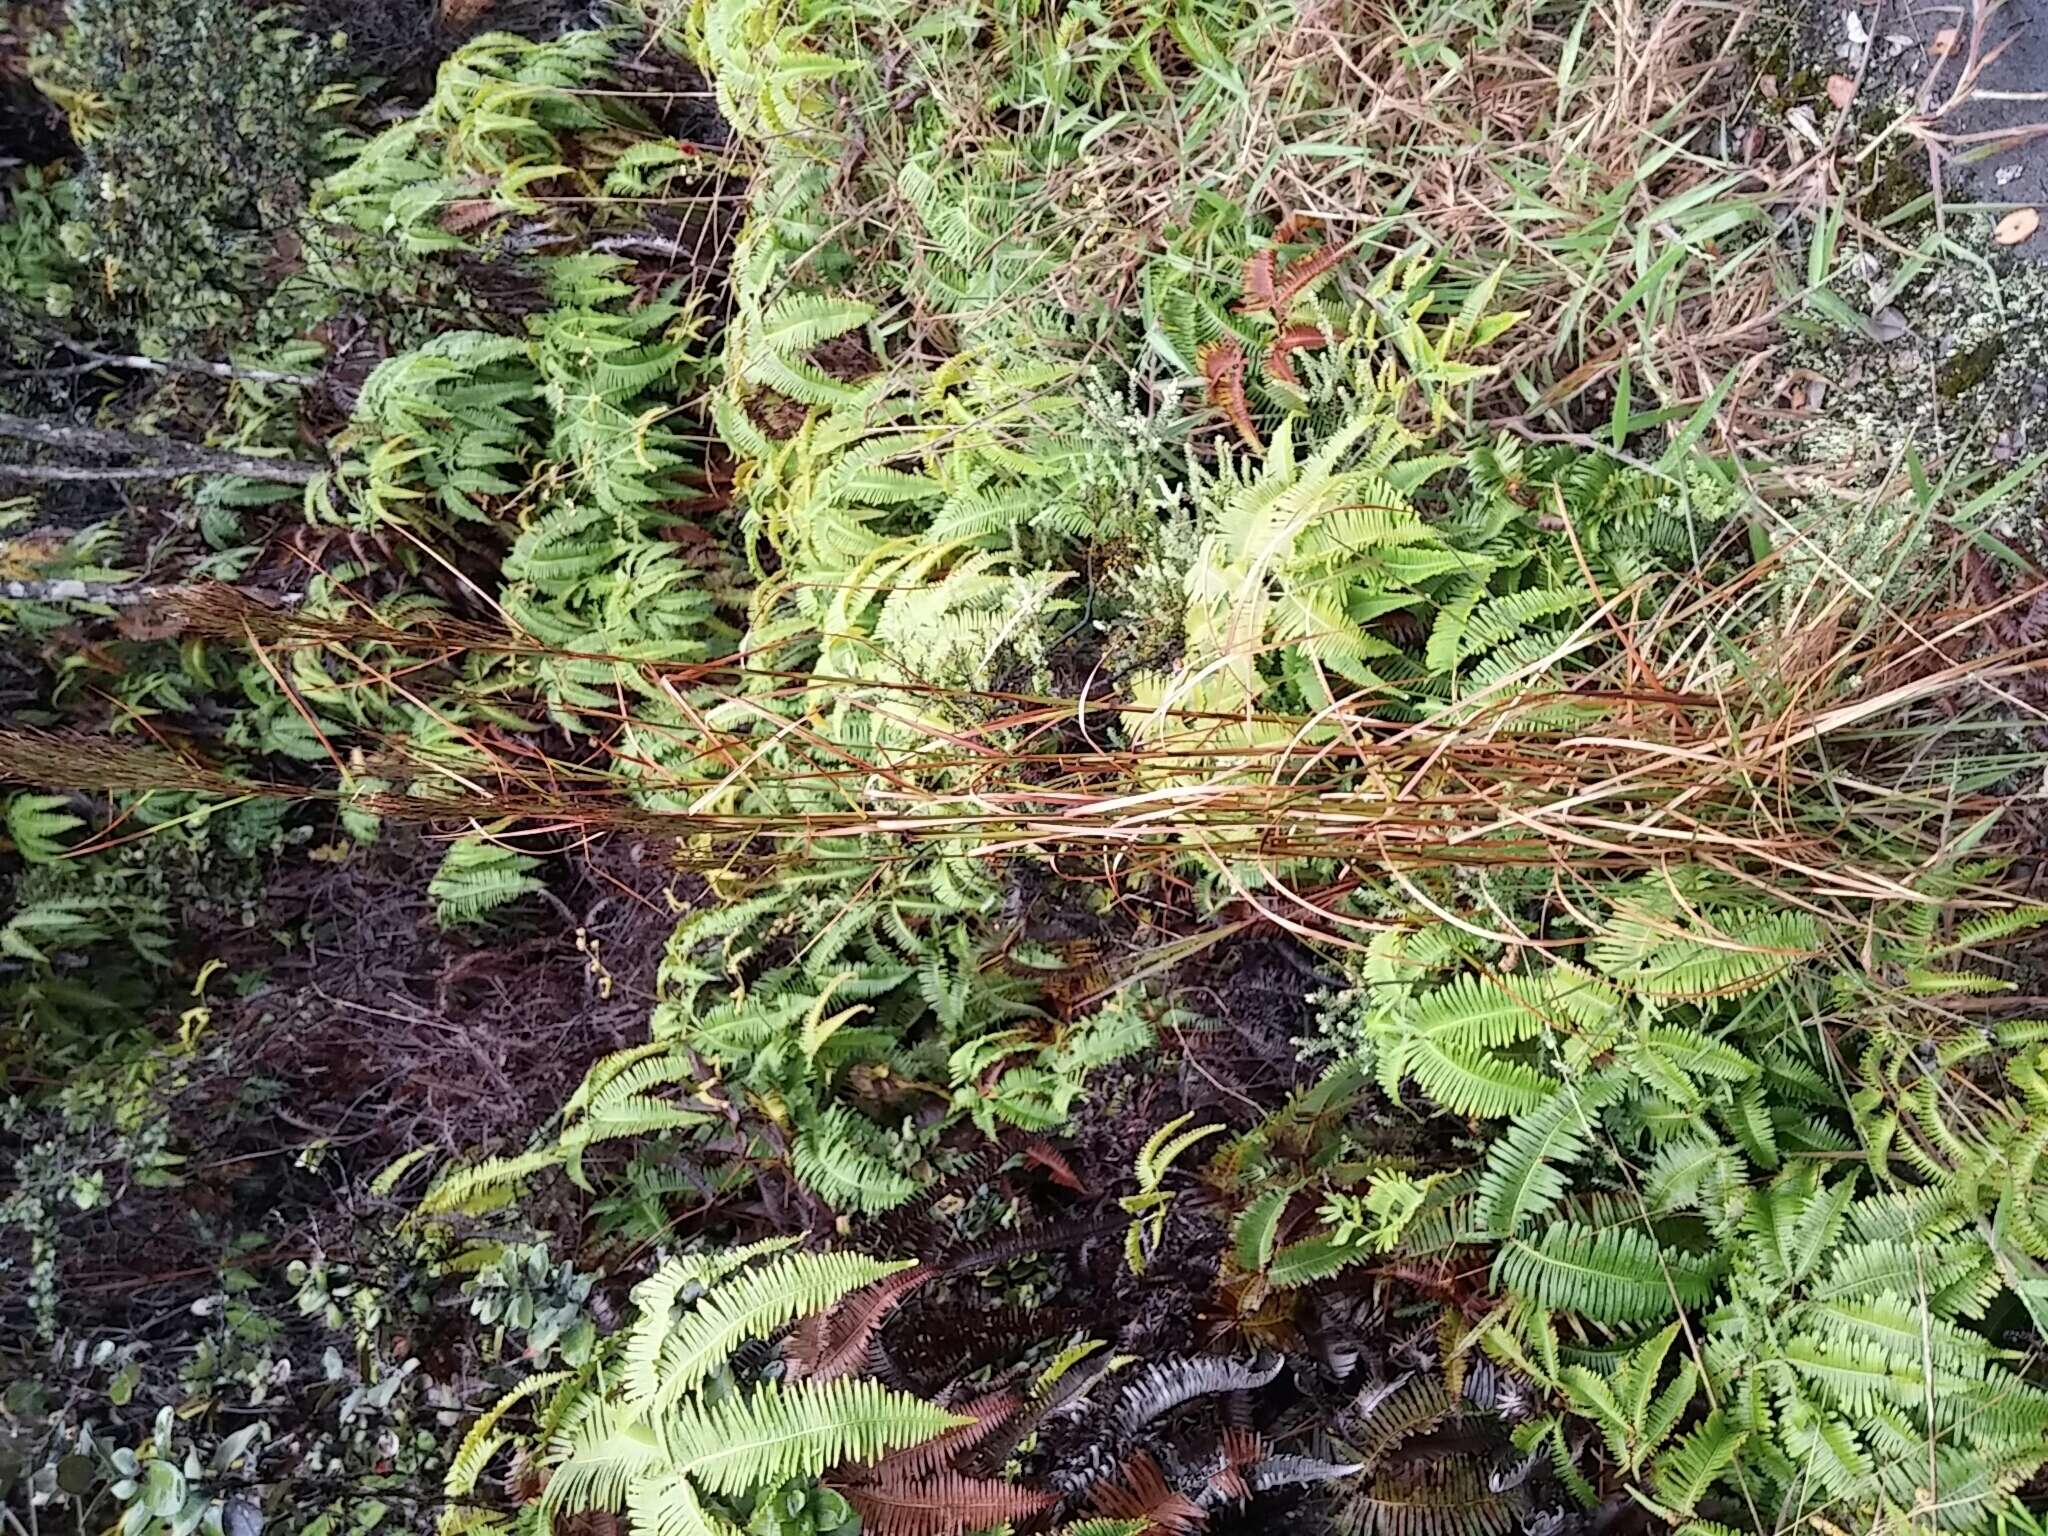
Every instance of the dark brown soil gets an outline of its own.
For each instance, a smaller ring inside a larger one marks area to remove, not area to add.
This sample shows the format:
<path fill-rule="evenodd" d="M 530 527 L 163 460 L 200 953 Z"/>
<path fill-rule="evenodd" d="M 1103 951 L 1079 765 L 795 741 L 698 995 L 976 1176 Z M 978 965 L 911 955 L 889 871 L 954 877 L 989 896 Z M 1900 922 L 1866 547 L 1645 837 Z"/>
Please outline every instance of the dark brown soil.
<path fill-rule="evenodd" d="M 357 1217 L 368 1212 L 387 1226 L 395 1203 L 362 1201 L 374 1174 L 417 1145 L 463 1155 L 515 1150 L 550 1117 L 597 1057 L 644 1039 L 657 966 L 685 883 L 644 846 L 622 841 L 593 844 L 545 898 L 502 912 L 487 943 L 439 929 L 423 892 L 443 851 L 439 843 L 400 829 L 335 864 L 296 852 L 274 870 L 255 923 L 205 929 L 227 914 L 195 907 L 188 943 L 252 980 L 247 996 L 215 1008 L 214 1030 L 229 1043 L 219 1068 L 201 1073 L 172 1104 L 177 1144 L 189 1154 L 177 1188 L 126 1188 L 111 1205 L 77 1218 L 64 1250 L 62 1296 L 90 1327 L 187 1303 L 215 1288 L 224 1244 L 254 1226 L 270 1243 L 243 1267 L 262 1268 L 316 1251 L 350 1252 Z"/>

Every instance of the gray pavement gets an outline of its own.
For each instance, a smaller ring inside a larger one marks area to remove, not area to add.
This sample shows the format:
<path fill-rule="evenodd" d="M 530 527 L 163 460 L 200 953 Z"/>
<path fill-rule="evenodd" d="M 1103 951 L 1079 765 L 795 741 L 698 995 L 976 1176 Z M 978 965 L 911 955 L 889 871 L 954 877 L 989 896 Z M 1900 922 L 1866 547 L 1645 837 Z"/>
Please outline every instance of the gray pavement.
<path fill-rule="evenodd" d="M 1942 119 L 1941 131 L 1959 135 L 2012 132 L 2011 140 L 1951 147 L 1958 159 L 1969 155 L 1968 165 L 1951 161 L 1949 197 L 1977 203 L 2035 207 L 2043 213 L 2043 227 L 2015 249 L 2035 259 L 2048 260 L 2048 132 L 2027 136 L 2027 130 L 2048 127 L 2048 0 L 2006 0 L 1990 8 L 1984 24 L 1984 55 L 2002 48 L 1980 72 L 1971 95 Z M 1885 34 L 1910 36 L 1916 43 L 1899 62 L 1915 65 L 1910 78 L 1916 82 L 1939 63 L 1926 99 L 1930 107 L 1948 100 L 1959 82 L 1972 23 L 1971 4 L 1926 3 L 1922 0 L 1886 0 L 1881 12 L 1866 6 L 1864 15 L 1873 21 L 1874 47 L 1886 50 Z M 1939 46 L 1944 29 L 1954 29 L 1954 44 L 1944 58 Z"/>

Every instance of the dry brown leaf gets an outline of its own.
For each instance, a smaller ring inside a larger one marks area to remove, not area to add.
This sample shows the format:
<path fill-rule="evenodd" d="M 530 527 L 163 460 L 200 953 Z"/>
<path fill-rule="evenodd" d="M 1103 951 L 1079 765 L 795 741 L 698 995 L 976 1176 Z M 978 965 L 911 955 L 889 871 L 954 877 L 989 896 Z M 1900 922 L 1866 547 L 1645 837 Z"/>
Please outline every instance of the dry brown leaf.
<path fill-rule="evenodd" d="M 2041 218 L 2039 211 L 2033 208 L 2019 208 L 2005 215 L 1994 227 L 1993 238 L 1996 243 L 2006 246 L 2016 245 L 2030 238 L 2040 228 Z"/>
<path fill-rule="evenodd" d="M 125 638 L 141 641 L 159 641 L 173 638 L 183 633 L 187 626 L 186 618 L 178 609 L 174 601 L 136 603 L 123 609 L 116 618 L 116 629 Z"/>
<path fill-rule="evenodd" d="M 1844 75 L 1836 74 L 1828 77 L 1826 84 L 1826 93 L 1833 106 L 1839 110 L 1846 110 L 1853 102 L 1857 89 L 1855 79 Z"/>
<path fill-rule="evenodd" d="M 1930 53 L 1937 57 L 1947 57 L 1954 51 L 1958 37 L 1958 29 L 1953 26 L 1942 28 L 1936 32 L 1929 46 Z"/>
<path fill-rule="evenodd" d="M 444 230 L 457 234 L 466 233 L 491 220 L 501 210 L 493 200 L 486 198 L 457 199 L 446 205 L 439 221 Z"/>

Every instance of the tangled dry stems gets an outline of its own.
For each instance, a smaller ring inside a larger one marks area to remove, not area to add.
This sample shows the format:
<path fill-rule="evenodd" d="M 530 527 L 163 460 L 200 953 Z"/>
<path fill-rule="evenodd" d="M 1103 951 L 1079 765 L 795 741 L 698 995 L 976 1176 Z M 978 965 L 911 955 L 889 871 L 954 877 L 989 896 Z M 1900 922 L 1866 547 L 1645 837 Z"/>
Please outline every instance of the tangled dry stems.
<path fill-rule="evenodd" d="M 635 671 L 638 690 L 672 698 L 748 699 L 778 726 L 771 759 L 757 730 L 663 726 L 619 708 L 580 711 L 585 745 L 573 751 L 459 726 L 481 767 L 420 756 L 393 740 L 354 771 L 413 781 L 411 793 L 362 794 L 230 775 L 192 753 L 15 731 L 0 736 L 0 776 L 117 789 L 166 788 L 350 802 L 398 821 L 516 822 L 523 847 L 624 830 L 675 841 L 688 862 L 713 869 L 829 859 L 832 839 L 879 839 L 898 857 L 1040 855 L 1119 890 L 1195 859 L 1221 872 L 1252 910 L 1281 928 L 1336 942 L 1374 925 L 1334 910 L 1362 876 L 1387 875 L 1432 907 L 1413 877 L 1441 869 L 1547 869 L 1566 903 L 1584 878 L 1699 861 L 1813 912 L 1847 918 L 1880 902 L 1918 900 L 1915 881 L 2000 804 L 1996 744 L 2037 726 L 2048 645 L 2001 643 L 2000 617 L 2037 596 L 1869 615 L 1854 589 L 1772 610 L 1771 587 L 1754 571 L 1728 586 L 1644 611 L 1640 592 L 1613 594 L 1533 666 L 1425 723 L 1405 719 L 1382 698 L 1353 693 L 1311 717 L 1164 711 L 1172 725 L 1131 747 L 1105 741 L 1123 702 L 1110 695 L 1058 698 L 858 683 L 860 708 L 881 716 L 941 701 L 975 723 L 935 735 L 919 750 L 866 755 L 805 725 L 841 700 L 829 679 L 777 670 L 762 656 L 673 668 L 609 657 L 575 657 Z M 371 646 L 445 660 L 467 651 L 544 654 L 499 632 L 437 618 L 399 629 L 256 609 L 224 589 L 191 589 L 178 612 L 184 626 L 255 641 L 273 657 L 310 647 L 361 688 L 392 683 L 360 658 Z M 1515 692 L 1536 670 L 1574 662 L 1570 688 Z M 742 790 L 753 804 L 828 805 L 831 809 L 732 812 Z M 1505 921 L 1490 939 L 1542 947 Z M 655 796 L 690 798 L 685 812 L 653 808 Z M 655 762 L 645 743 L 660 738 L 673 750 Z"/>

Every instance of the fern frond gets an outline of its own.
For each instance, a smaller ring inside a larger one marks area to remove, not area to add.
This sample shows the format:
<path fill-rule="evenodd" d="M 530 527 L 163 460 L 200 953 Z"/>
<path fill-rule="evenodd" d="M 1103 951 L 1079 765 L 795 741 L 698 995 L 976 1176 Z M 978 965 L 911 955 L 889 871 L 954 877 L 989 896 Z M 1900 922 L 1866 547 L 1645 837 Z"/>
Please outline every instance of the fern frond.
<path fill-rule="evenodd" d="M 1581 1080 L 1518 1116 L 1489 1149 L 1472 1212 L 1476 1232 L 1511 1236 L 1526 1220 L 1541 1215 L 1562 1199 L 1568 1186 L 1563 1168 L 1579 1160 L 1589 1147 L 1595 1115 L 1621 1093 L 1617 1079 L 1603 1076 Z"/>
<path fill-rule="evenodd" d="M 1198 1357 L 1158 1362 L 1147 1367 L 1126 1385 L 1118 1400 L 1114 1419 L 1121 1433 L 1130 1436 L 1159 1417 L 1194 1398 L 1225 1392 L 1254 1390 L 1272 1381 L 1284 1366 L 1284 1359 L 1276 1356 L 1265 1362 L 1245 1362 L 1223 1357 Z"/>
<path fill-rule="evenodd" d="M 497 1431 L 497 1426 L 509 1411 L 527 1398 L 571 1377 L 574 1373 L 566 1369 L 536 1373 L 521 1382 L 480 1415 L 463 1436 L 450 1458 L 443 1480 L 444 1493 L 453 1499 L 473 1492 L 485 1466 L 498 1449 L 508 1442 L 510 1436 Z"/>
<path fill-rule="evenodd" d="M 563 1156 L 556 1148 L 546 1147 L 507 1157 L 493 1157 L 443 1175 L 420 1201 L 416 1209 L 419 1215 L 444 1214 L 457 1211 L 473 1212 L 503 1202 L 523 1179 L 535 1173 L 560 1168 Z"/>
<path fill-rule="evenodd" d="M 661 1453 L 669 1468 L 686 1475 L 712 1495 L 730 1497 L 800 1476 L 816 1477 L 840 1463 L 877 1461 L 892 1451 L 924 1441 L 970 1420 L 868 1380 L 845 1379 L 783 1387 L 767 1382 L 745 1395 L 734 1395 L 708 1410 L 689 1408 L 655 1424 Z"/>
<path fill-rule="evenodd" d="M 63 835 L 85 825 L 84 819 L 70 811 L 71 798 L 62 794 L 19 793 L 7 798 L 5 814 L 5 824 L 8 837 L 20 858 L 31 863 L 53 863 L 64 853 Z"/>
<path fill-rule="evenodd" d="M 916 1479 L 885 1474 L 870 1483 L 836 1485 L 861 1516 L 862 1529 L 876 1536 L 961 1536 L 968 1532 L 1015 1525 L 1037 1517 L 1056 1502 L 1055 1496 L 1007 1482 L 971 1477 L 957 1472 L 941 1471 Z"/>
<path fill-rule="evenodd" d="M 544 882 L 532 873 L 541 861 L 494 842 L 471 836 L 451 844 L 427 889 L 435 904 L 437 918 L 445 927 L 478 921 L 492 911 L 527 894 L 544 889 Z"/>
<path fill-rule="evenodd" d="M 1813 917 L 1798 912 L 1726 911 L 1714 914 L 1714 932 L 1685 932 L 1674 921 L 1622 902 L 1602 934 L 1589 946 L 1588 957 L 1597 969 L 1653 998 L 1735 998 L 1765 985 L 1797 962 L 1815 955 L 1819 936 Z"/>
<path fill-rule="evenodd" d="M 1679 1308 L 1702 1305 L 1711 1294 L 1722 1264 L 1718 1256 L 1698 1257 L 1660 1248 L 1643 1232 L 1629 1227 L 1601 1231 L 1564 1221 L 1533 1236 L 1515 1238 L 1502 1247 L 1493 1266 L 1493 1284 L 1538 1307 L 1579 1314 L 1595 1321 L 1609 1323 L 1656 1320 L 1674 1315 Z"/>
<path fill-rule="evenodd" d="M 852 1111 L 836 1104 L 803 1128 L 793 1142 L 790 1168 L 804 1185 L 837 1208 L 877 1215 L 902 1204 L 916 1193 L 916 1184 L 873 1149 L 878 1136 L 871 1125 Z"/>
<path fill-rule="evenodd" d="M 1690 1516 L 1718 1480 L 1730 1470 L 1748 1435 L 1728 1423 L 1718 1409 L 1657 1458 L 1651 1470 L 1651 1485 L 1662 1508 L 1678 1516 Z"/>
<path fill-rule="evenodd" d="M 787 1254 L 727 1280 L 680 1317 L 644 1310 L 629 1341 L 624 1401 L 635 1414 L 660 1414 L 723 1367 L 733 1350 L 748 1339 L 767 1338 L 799 1316 L 825 1309 L 850 1292 L 914 1265 L 913 1261 L 885 1262 L 854 1253 Z M 660 1302 L 667 1286 L 644 1292 L 648 1302 Z"/>
<path fill-rule="evenodd" d="M 912 1291 L 937 1276 L 931 1268 L 908 1265 L 836 1303 L 831 1309 L 805 1321 L 788 1347 L 790 1379 L 826 1380 L 851 1373 L 866 1363 L 878 1331 Z"/>
<path fill-rule="evenodd" d="M 1468 1052 L 1446 1047 L 1423 1035 L 1405 1040 L 1399 1053 L 1389 1052 L 1389 1068 L 1396 1062 L 1439 1106 L 1455 1114 L 1494 1119 L 1528 1113 L 1558 1092 L 1558 1082 L 1533 1067 L 1488 1053 Z"/>
<path fill-rule="evenodd" d="M 1336 1512 L 1341 1529 L 1362 1536 L 1504 1536 L 1518 1527 L 1527 1497 L 1519 1490 L 1497 1491 L 1490 1486 L 1485 1467 L 1474 1457 L 1452 1457 L 1420 1463 L 1412 1469 L 1378 1474 L 1362 1486 L 1344 1492 Z"/>
<path fill-rule="evenodd" d="M 1933 958 L 1997 942 L 2034 931 L 2048 924 L 2048 906 L 2025 905 L 1971 919 L 1959 925 L 1948 942 L 1929 951 L 1929 957 Z"/>

